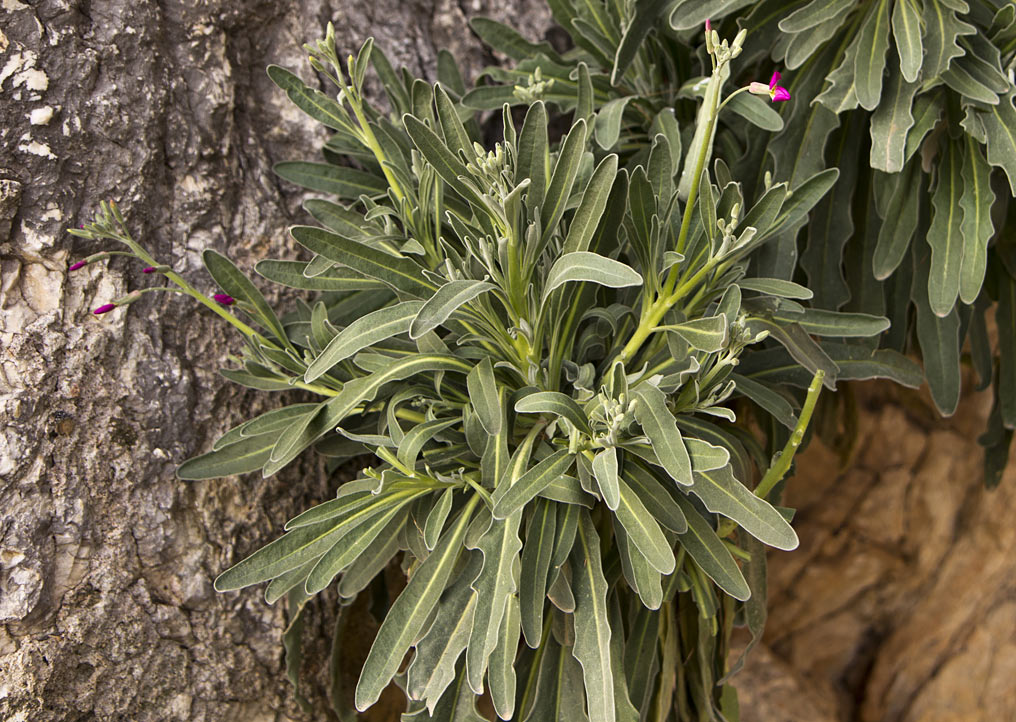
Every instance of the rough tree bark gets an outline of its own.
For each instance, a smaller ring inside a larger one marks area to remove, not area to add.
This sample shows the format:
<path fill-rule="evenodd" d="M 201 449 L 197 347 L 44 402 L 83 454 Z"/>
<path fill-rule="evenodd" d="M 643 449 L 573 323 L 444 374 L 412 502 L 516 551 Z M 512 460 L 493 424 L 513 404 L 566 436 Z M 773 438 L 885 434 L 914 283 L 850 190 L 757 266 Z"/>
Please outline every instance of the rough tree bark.
<path fill-rule="evenodd" d="M 46 0 L 30 3 L 4 0 L 0 14 L 0 247 L 2 266 L 0 336 L 0 718 L 7 720 L 129 719 L 134 720 L 266 720 L 300 716 L 281 672 L 282 610 L 265 606 L 258 592 L 218 595 L 210 587 L 215 574 L 273 536 L 292 512 L 329 496 L 329 482 L 312 472 L 184 484 L 174 477 L 174 465 L 207 447 L 225 428 L 271 400 L 224 383 L 214 372 L 239 345 L 214 319 L 178 298 L 154 296 L 97 320 L 88 310 L 149 282 L 136 263 L 112 261 L 67 274 L 67 261 L 101 250 L 62 231 L 85 220 L 101 199 L 117 199 L 138 236 L 161 258 L 199 280 L 199 251 L 216 246 L 248 270 L 259 257 L 292 255 L 284 228 L 302 218 L 299 192 L 271 174 L 274 161 L 312 156 L 323 136 L 267 79 L 264 66 L 274 61 L 312 76 L 300 44 L 319 38 L 328 19 L 335 22 L 341 47 L 354 51 L 369 34 L 399 63 L 432 78 L 438 48 L 449 48 L 473 74 L 489 60 L 464 23 L 468 14 L 487 14 L 515 24 L 537 38 L 548 25 L 548 12 L 538 0 L 200 0 Z"/>

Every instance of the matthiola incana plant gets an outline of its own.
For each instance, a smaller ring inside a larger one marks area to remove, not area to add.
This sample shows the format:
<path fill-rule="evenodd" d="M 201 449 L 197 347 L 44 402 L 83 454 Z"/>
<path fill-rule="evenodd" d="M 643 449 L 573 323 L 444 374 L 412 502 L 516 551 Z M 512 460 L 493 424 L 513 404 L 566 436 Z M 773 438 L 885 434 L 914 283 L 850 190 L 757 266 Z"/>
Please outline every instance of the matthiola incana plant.
<path fill-rule="evenodd" d="M 309 49 L 314 67 L 339 89 L 332 97 L 278 66 L 268 73 L 298 107 L 333 131 L 320 162 L 285 162 L 276 168 L 281 177 L 330 196 L 306 201 L 317 224 L 290 229 L 311 260 L 261 260 L 255 269 L 265 279 L 313 293 L 279 317 L 251 281 L 221 254 L 208 249 L 203 259 L 220 292 L 211 298 L 144 251 L 116 206 L 108 203 L 77 235 L 121 242 L 172 290 L 192 296 L 233 325 L 245 340 L 242 363 L 225 377 L 265 391 L 291 391 L 284 405 L 238 425 L 178 470 L 181 479 L 204 479 L 258 471 L 271 476 L 311 446 L 334 463 L 369 454 L 369 467 L 338 486 L 336 496 L 288 521 L 285 534 L 217 577 L 220 592 L 265 582 L 269 604 L 286 597 L 296 616 L 308 598 L 334 584 L 344 608 L 363 593 L 383 602 L 380 628 L 352 696 L 337 684 L 332 703 L 342 720 L 372 706 L 393 679 L 409 698 L 405 720 L 477 720 L 477 695 L 487 692 L 501 720 L 736 720 L 730 638 L 734 626 L 746 626 L 757 640 L 765 619 L 765 549 L 797 547 L 790 510 L 777 506 L 780 485 L 802 441 L 823 383 L 884 375 L 917 386 L 920 369 L 897 352 L 848 341 L 885 331 L 884 317 L 812 308 L 813 292 L 795 282 L 752 273 L 753 261 L 769 242 L 800 226 L 833 183 L 835 171 L 820 172 L 791 190 L 767 177 L 750 194 L 713 147 L 719 124 L 744 133 L 743 116 L 780 120 L 767 104 L 788 99 L 776 75 L 727 91 L 746 33 L 729 42 L 710 29 L 701 48 L 672 37 L 671 102 L 656 96 L 652 58 L 665 56 L 662 40 L 628 49 L 645 99 L 626 104 L 647 122 L 617 147 L 604 142 L 628 115 L 596 100 L 624 76 L 592 75 L 595 43 L 560 57 L 563 64 L 575 60 L 574 102 L 546 105 L 565 85 L 535 69 L 506 95 L 488 122 L 463 103 L 464 83 L 445 57 L 436 86 L 397 71 L 371 42 L 341 63 L 330 27 L 325 39 Z M 382 111 L 363 96 L 369 65 L 382 83 L 391 111 Z M 382 571 L 398 563 L 409 581 L 401 592 L 390 596 Z M 111 305 L 122 305 L 157 287 L 136 291 Z"/>

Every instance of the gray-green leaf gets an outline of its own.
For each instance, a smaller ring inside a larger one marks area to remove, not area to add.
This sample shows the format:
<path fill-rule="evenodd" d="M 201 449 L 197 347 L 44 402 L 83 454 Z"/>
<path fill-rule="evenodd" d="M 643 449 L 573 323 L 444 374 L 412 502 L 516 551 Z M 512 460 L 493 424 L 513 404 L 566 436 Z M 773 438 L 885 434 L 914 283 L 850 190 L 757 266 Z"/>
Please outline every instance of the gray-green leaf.
<path fill-rule="evenodd" d="M 369 313 L 355 320 L 332 339 L 321 353 L 309 366 L 305 374 L 305 381 L 310 383 L 326 373 L 337 364 L 371 345 L 408 331 L 412 322 L 424 304 L 420 301 L 407 301 Z"/>
<path fill-rule="evenodd" d="M 673 415 L 666 404 L 666 396 L 656 387 L 643 383 L 636 387 L 635 391 L 638 401 L 635 410 L 636 419 L 648 437 L 662 466 L 674 480 L 683 485 L 693 484 L 691 460 Z"/>

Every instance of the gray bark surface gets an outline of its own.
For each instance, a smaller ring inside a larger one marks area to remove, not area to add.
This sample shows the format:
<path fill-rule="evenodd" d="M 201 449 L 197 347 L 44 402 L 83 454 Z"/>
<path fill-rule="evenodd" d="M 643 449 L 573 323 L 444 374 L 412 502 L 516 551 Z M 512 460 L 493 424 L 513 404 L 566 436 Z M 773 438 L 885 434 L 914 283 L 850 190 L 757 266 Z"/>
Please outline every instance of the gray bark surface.
<path fill-rule="evenodd" d="M 472 74 L 490 60 L 465 24 L 466 15 L 491 14 L 538 38 L 549 21 L 544 4 L 535 0 L 356 0 L 203 0 L 48 0 L 30 3 L 3 0 L 0 23 L 0 509 L 0 718 L 7 720 L 273 720 L 308 717 L 295 705 L 282 668 L 283 612 L 262 602 L 261 590 L 219 595 L 210 586 L 215 574 L 275 536 L 293 512 L 332 495 L 335 485 L 310 464 L 264 481 L 257 476 L 187 484 L 174 478 L 174 465 L 203 450 L 227 427 L 278 401 L 228 384 L 214 373 L 240 345 L 223 324 L 184 299 L 156 294 L 97 319 L 89 309 L 153 282 L 135 261 L 119 259 L 67 274 L 67 262 L 104 249 L 63 232 L 87 219 L 101 199 L 117 199 L 139 241 L 210 293 L 215 290 L 200 269 L 200 250 L 217 247 L 247 270 L 261 257 L 294 257 L 284 227 L 306 219 L 299 207 L 301 193 L 271 174 L 274 161 L 313 157 L 324 135 L 266 78 L 265 65 L 276 62 L 313 77 L 300 44 L 320 38 L 326 21 L 335 21 L 340 47 L 352 52 L 371 34 L 395 62 L 432 79 L 439 47 L 457 54 Z"/>

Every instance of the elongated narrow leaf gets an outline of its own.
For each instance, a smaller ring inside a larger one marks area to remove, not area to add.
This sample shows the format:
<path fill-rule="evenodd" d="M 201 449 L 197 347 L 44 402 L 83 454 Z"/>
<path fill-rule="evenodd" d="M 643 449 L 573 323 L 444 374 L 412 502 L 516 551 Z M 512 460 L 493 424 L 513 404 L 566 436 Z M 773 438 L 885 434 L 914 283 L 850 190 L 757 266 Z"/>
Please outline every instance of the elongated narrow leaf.
<path fill-rule="evenodd" d="M 606 599 L 607 585 L 601 566 L 601 554 L 598 535 L 595 527 L 587 512 L 583 510 L 580 514 L 575 546 L 572 557 L 575 580 L 575 602 L 574 621 L 575 633 L 574 656 L 582 666 L 586 692 L 587 706 L 590 722 L 615 722 L 616 718 L 610 647 L 611 633 Z"/>
<path fill-rule="evenodd" d="M 629 266 L 618 261 L 591 252 L 579 251 L 560 256 L 549 272 L 543 294 L 544 299 L 557 287 L 567 282 L 586 281 L 613 288 L 636 286 L 643 284 L 642 276 Z"/>
<path fill-rule="evenodd" d="M 908 132 L 915 122 L 912 113 L 913 100 L 919 86 L 917 82 L 907 82 L 902 74 L 892 73 L 886 91 L 872 117 L 870 126 L 871 146 L 869 159 L 871 167 L 889 173 L 897 173 L 902 170 L 905 159 L 905 145 Z M 910 4 L 907 0 L 896 5 Z"/>
<path fill-rule="evenodd" d="M 308 266 L 306 262 L 267 259 L 258 262 L 255 267 L 256 273 L 269 280 L 293 288 L 304 290 L 331 291 L 347 291 L 384 288 L 384 285 L 347 268 L 331 266 L 326 272 L 312 276 L 304 275 Z"/>
<path fill-rule="evenodd" d="M 521 620 L 521 625 L 527 644 L 535 649 L 540 646 L 542 638 L 544 611 L 547 587 L 557 526 L 557 513 L 556 504 L 545 500 L 539 500 L 535 507 L 535 512 L 530 520 L 523 549 L 519 593 Z"/>
<path fill-rule="evenodd" d="M 629 585 L 638 595 L 643 605 L 651 609 L 659 609 L 663 600 L 662 574 L 655 570 L 631 539 L 625 529 L 615 517 L 614 524 L 614 531 L 622 573 Z M 612 647 L 616 642 L 616 638 L 623 627 L 612 627 Z M 618 660 L 614 659 L 615 649 L 612 649 L 612 663 L 617 664 Z M 620 699 L 615 681 L 615 698 Z M 619 718 L 625 718 L 619 709 Z"/>
<path fill-rule="evenodd" d="M 676 30 L 688 30 L 702 26 L 710 18 L 723 17 L 751 4 L 751 0 L 682 0 L 671 5 L 670 26 Z"/>
<path fill-rule="evenodd" d="M 355 703 L 358 710 L 363 711 L 374 704 L 397 671 L 408 648 L 417 637 L 445 588 L 461 552 L 463 539 L 479 497 L 474 496 L 436 548 L 423 562 L 412 576 L 403 591 L 392 605 L 380 628 L 362 669 L 356 689 Z"/>
<path fill-rule="evenodd" d="M 407 301 L 369 313 L 355 320 L 332 339 L 321 353 L 308 368 L 305 374 L 305 380 L 309 383 L 324 375 L 337 364 L 371 345 L 408 331 L 412 322 L 424 304 L 420 301 Z"/>
<path fill-rule="evenodd" d="M 528 178 L 530 182 L 526 199 L 527 208 L 541 206 L 547 187 L 548 141 L 546 108 L 542 101 L 538 101 L 529 107 L 519 138 L 515 180 L 517 184 Z"/>
<path fill-rule="evenodd" d="M 355 199 L 361 195 L 376 196 L 386 193 L 388 188 L 385 179 L 366 172 L 346 167 L 323 163 L 300 161 L 283 161 L 274 166 L 273 171 L 284 179 L 308 189 L 333 194 L 342 198 Z"/>
<path fill-rule="evenodd" d="M 482 201 L 474 189 L 462 179 L 469 175 L 464 164 L 445 144 L 437 135 L 420 120 L 409 114 L 402 116 L 406 130 L 416 146 L 446 184 L 465 199 L 482 208 Z"/>
<path fill-rule="evenodd" d="M 564 254 L 582 251 L 588 251 L 591 240 L 604 212 L 610 192 L 617 174 L 618 160 L 616 154 L 610 154 L 603 159 L 596 168 L 584 191 L 582 199 L 572 218 L 563 247 Z"/>
<path fill-rule="evenodd" d="M 868 15 L 859 31 L 859 45 L 855 62 L 856 84 L 855 89 L 859 105 L 868 110 L 873 110 L 878 106 L 882 91 L 883 75 L 885 67 L 885 58 L 889 43 L 890 12 L 887 0 L 878 0 L 871 4 Z"/>
<path fill-rule="evenodd" d="M 725 592 L 736 599 L 743 601 L 750 597 L 751 591 L 740 570 L 730 553 L 713 529 L 688 500 L 679 495 L 675 498 L 688 518 L 689 530 L 678 537 L 682 545 L 689 555 L 708 576 Z"/>
<path fill-rule="evenodd" d="M 695 482 L 689 491 L 699 497 L 709 511 L 721 514 L 737 522 L 741 527 L 764 543 L 775 548 L 789 550 L 796 548 L 799 542 L 796 533 L 776 509 L 764 500 L 756 496 L 734 477 L 730 466 L 721 469 L 695 473 Z"/>
<path fill-rule="evenodd" d="M 447 488 L 441 495 L 438 502 L 434 506 L 428 515 L 424 529 L 424 540 L 428 550 L 433 550 L 436 546 L 452 508 L 455 490 L 454 488 Z"/>
<path fill-rule="evenodd" d="M 516 699 L 516 681 L 515 662 L 520 636 L 520 617 L 519 598 L 512 594 L 507 601 L 500 629 L 497 636 L 497 643 L 491 655 L 488 676 L 492 703 L 499 718 L 509 720 L 514 718 Z"/>
<path fill-rule="evenodd" d="M 522 548 L 519 532 L 522 514 L 520 509 L 502 520 L 495 519 L 477 542 L 477 547 L 483 555 L 483 568 L 472 584 L 477 599 L 475 616 L 466 651 L 468 683 L 476 694 L 483 693 L 483 676 L 487 669 L 488 660 L 497 643 L 499 631 L 508 600 L 517 591 L 519 568 L 518 555 Z"/>
<path fill-rule="evenodd" d="M 497 383 L 494 374 L 493 366 L 490 357 L 486 357 L 470 371 L 467 377 L 467 385 L 470 395 L 470 399 L 485 430 L 492 436 L 498 435 L 501 431 L 504 415 L 501 409 Z"/>
<path fill-rule="evenodd" d="M 934 403 L 943 416 L 949 416 L 954 413 L 959 401 L 961 391 L 960 322 L 958 310 L 953 308 L 944 318 L 934 312 L 930 302 L 931 289 L 927 287 L 929 276 L 933 272 L 929 267 L 930 262 L 928 250 L 923 248 L 921 253 L 914 255 L 915 281 L 912 291 L 912 297 L 917 310 L 916 323 L 917 337 L 920 344 L 924 370 Z"/>
<path fill-rule="evenodd" d="M 267 74 L 278 87 L 286 92 L 290 100 L 310 117 L 335 130 L 341 130 L 349 126 L 348 115 L 335 100 L 318 90 L 310 88 L 297 76 L 284 68 L 276 65 L 270 65 L 267 69 Z"/>
<path fill-rule="evenodd" d="M 637 495 L 639 499 L 656 521 L 671 531 L 681 533 L 687 531 L 687 521 L 682 510 L 675 502 L 672 494 L 661 480 L 657 479 L 652 473 L 638 464 L 626 464 L 621 475 L 630 489 Z"/>
<path fill-rule="evenodd" d="M 959 293 L 963 252 L 963 242 L 960 228 L 963 212 L 960 202 L 962 191 L 961 158 L 956 146 L 947 145 L 944 157 L 938 166 L 939 172 L 938 184 L 932 199 L 933 215 L 926 239 L 931 249 L 931 263 L 928 284 L 928 297 L 931 310 L 940 317 L 946 316 L 953 308 Z"/>
<path fill-rule="evenodd" d="M 612 510 L 617 510 L 619 502 L 619 484 L 617 450 L 613 447 L 607 447 L 596 454 L 592 462 L 592 471 L 605 504 Z"/>
<path fill-rule="evenodd" d="M 812 298 L 814 294 L 810 289 L 793 282 L 781 279 L 765 278 L 746 278 L 737 282 L 738 286 L 744 290 L 754 291 L 762 294 L 784 298 L 808 300 Z"/>
<path fill-rule="evenodd" d="M 842 337 L 869 337 L 874 336 L 888 329 L 890 325 L 889 318 L 867 314 L 830 311 L 819 309 L 807 309 L 801 313 L 776 313 L 773 317 L 782 322 L 799 324 L 808 333 L 819 336 Z"/>
<path fill-rule="evenodd" d="M 578 169 L 586 144 L 586 122 L 580 119 L 572 128 L 564 140 L 542 206 L 543 229 L 538 247 L 543 249 L 564 213 L 576 178 Z"/>
<path fill-rule="evenodd" d="M 886 217 L 879 231 L 877 244 L 873 255 L 872 266 L 874 278 L 882 281 L 894 272 L 905 256 L 918 224 L 921 198 L 924 187 L 922 181 L 920 166 L 915 160 L 906 165 L 888 203 Z"/>
<path fill-rule="evenodd" d="M 630 95 L 609 100 L 597 112 L 594 128 L 594 136 L 598 145 L 605 150 L 612 148 L 619 140 L 622 119 L 625 108 L 630 100 Z"/>
<path fill-rule="evenodd" d="M 480 295 L 495 288 L 492 284 L 483 281 L 469 280 L 453 280 L 440 287 L 437 291 L 423 306 L 414 320 L 409 330 L 410 338 L 416 339 L 441 325 L 460 307 Z"/>
<path fill-rule="evenodd" d="M 573 504 L 589 508 L 595 507 L 596 498 L 584 490 L 579 480 L 573 476 L 563 475 L 554 480 L 538 494 L 541 498 L 566 504 Z"/>
<path fill-rule="evenodd" d="M 493 513 L 495 519 L 505 519 L 519 510 L 543 491 L 552 481 L 565 474 L 575 459 L 566 449 L 562 449 L 545 458 L 523 474 L 512 485 L 504 484 L 499 486 L 493 497 L 494 502 Z"/>
<path fill-rule="evenodd" d="M 567 419 L 572 425 L 581 430 L 588 430 L 588 420 L 583 410 L 574 399 L 560 392 L 544 391 L 525 395 L 515 403 L 515 411 L 522 413 L 550 413 Z"/>
<path fill-rule="evenodd" d="M 966 136 L 966 150 L 962 172 L 962 191 L 960 202 L 963 212 L 960 228 L 963 241 L 959 296 L 965 304 L 974 304 L 981 290 L 986 272 L 988 244 L 994 233 L 994 225 L 991 216 L 991 210 L 995 198 L 990 186 L 991 169 L 985 160 L 980 148 L 970 136 Z"/>
<path fill-rule="evenodd" d="M 308 226 L 296 226 L 289 230 L 294 239 L 311 250 L 335 262 L 348 267 L 369 278 L 376 279 L 397 290 L 419 298 L 428 298 L 437 290 L 435 286 L 423 278 L 420 266 L 407 258 L 395 257 L 366 245 L 320 228 Z"/>
<path fill-rule="evenodd" d="M 630 539 L 656 571 L 668 575 L 674 571 L 675 558 L 670 545 L 656 521 L 643 504 L 639 496 L 623 480 L 618 480 L 620 501 L 616 511 L 617 517 L 627 533 Z"/>
<path fill-rule="evenodd" d="M 382 227 L 373 222 L 366 221 L 362 212 L 344 206 L 326 199 L 316 198 L 309 198 L 304 203 L 304 208 L 325 227 L 341 235 L 358 240 L 367 240 L 384 234 Z"/>
<path fill-rule="evenodd" d="M 724 468 L 730 460 L 730 453 L 725 447 L 714 445 L 706 441 L 691 437 L 687 437 L 683 440 L 691 458 L 693 471 L 705 471 Z"/>
<path fill-rule="evenodd" d="M 186 461 L 177 468 L 177 477 L 183 480 L 200 480 L 251 472 L 261 468 L 267 461 L 276 440 L 274 436 L 259 435 L 251 438 L 243 439 Z"/>
<path fill-rule="evenodd" d="M 638 402 L 635 408 L 636 419 L 650 440 L 662 466 L 678 484 L 689 485 L 693 483 L 691 460 L 673 415 L 666 404 L 666 397 L 659 389 L 643 382 L 635 390 Z"/>
<path fill-rule="evenodd" d="M 913 2 L 896 2 L 893 7 L 892 22 L 892 29 L 899 58 L 901 74 L 908 83 L 916 82 L 923 60 L 923 51 L 920 15 Z"/>

